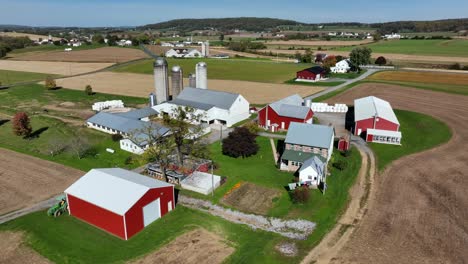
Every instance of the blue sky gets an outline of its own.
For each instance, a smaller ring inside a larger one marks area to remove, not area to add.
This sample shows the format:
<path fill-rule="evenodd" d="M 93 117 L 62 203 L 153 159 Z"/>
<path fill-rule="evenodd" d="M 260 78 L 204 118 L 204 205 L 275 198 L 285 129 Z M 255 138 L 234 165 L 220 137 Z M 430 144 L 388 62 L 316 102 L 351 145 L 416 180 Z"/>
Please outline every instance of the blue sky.
<path fill-rule="evenodd" d="M 199 1 L 175 0 L 171 1 L 151 0 L 136 0 L 132 1 L 116 0 L 81 0 L 39 0 L 35 1 L 9 0 L 0 0 L 0 24 L 12 24 L 38 26 L 132 26 L 158 22 L 179 18 L 235 17 L 244 16 L 271 17 L 289 19 L 311 23 L 334 22 L 380 22 L 400 20 L 429 20 L 468 17 L 468 0 L 345 0 L 341 1 L 335 0 L 320 1 L 306 0 L 295 0 L 291 1 L 283 0 L 256 1 L 250 0 L 219 0 Z"/>

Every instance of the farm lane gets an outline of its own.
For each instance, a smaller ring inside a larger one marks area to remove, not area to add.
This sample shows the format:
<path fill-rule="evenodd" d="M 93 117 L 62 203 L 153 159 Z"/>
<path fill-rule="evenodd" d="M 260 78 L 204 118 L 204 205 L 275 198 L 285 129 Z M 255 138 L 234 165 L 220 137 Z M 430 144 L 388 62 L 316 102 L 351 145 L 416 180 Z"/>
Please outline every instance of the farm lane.
<path fill-rule="evenodd" d="M 468 97 L 457 95 L 384 84 L 365 83 L 327 100 L 328 104 L 338 102 L 352 104 L 354 99 L 370 95 L 374 95 L 390 102 L 394 108 L 423 113 L 442 120 L 451 128 L 453 135 L 448 143 L 426 151 L 407 156 L 395 161 L 375 178 L 374 190 L 371 194 L 367 213 L 346 244 L 337 254 L 331 263 L 468 263 L 468 221 L 468 195 L 465 190 L 468 185 L 468 163 L 466 162 L 468 133 Z"/>
<path fill-rule="evenodd" d="M 60 196 L 56 196 L 56 197 L 51 198 L 37 203 L 29 207 L 14 211 L 0 216 L 0 224 L 7 222 L 25 215 L 35 212 L 50 208 L 51 207 L 58 202 L 56 198 Z"/>

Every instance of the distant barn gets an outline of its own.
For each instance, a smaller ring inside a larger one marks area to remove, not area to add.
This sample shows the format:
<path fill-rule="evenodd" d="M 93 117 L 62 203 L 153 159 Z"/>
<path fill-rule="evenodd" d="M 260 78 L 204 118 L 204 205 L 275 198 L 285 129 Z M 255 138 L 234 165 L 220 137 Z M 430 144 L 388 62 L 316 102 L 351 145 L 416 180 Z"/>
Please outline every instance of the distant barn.
<path fill-rule="evenodd" d="M 314 82 L 326 78 L 326 71 L 323 67 L 319 66 L 313 66 L 313 67 L 305 69 L 296 73 L 296 81 L 309 82 Z"/>

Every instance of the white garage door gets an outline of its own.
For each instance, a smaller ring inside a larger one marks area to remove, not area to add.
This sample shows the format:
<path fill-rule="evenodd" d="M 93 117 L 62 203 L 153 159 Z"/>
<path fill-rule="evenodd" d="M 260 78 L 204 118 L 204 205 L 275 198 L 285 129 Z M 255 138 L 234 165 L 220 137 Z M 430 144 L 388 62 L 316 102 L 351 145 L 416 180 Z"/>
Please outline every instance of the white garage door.
<path fill-rule="evenodd" d="M 160 204 L 160 200 L 158 197 L 158 199 L 143 207 L 143 213 L 144 225 L 145 227 L 161 217 Z"/>

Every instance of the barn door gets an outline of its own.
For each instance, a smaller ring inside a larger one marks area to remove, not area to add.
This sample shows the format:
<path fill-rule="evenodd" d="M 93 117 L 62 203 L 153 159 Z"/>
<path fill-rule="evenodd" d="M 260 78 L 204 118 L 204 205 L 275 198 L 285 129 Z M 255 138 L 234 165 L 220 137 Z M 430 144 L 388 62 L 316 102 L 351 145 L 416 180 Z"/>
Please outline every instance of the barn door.
<path fill-rule="evenodd" d="M 144 225 L 145 227 L 161 217 L 160 203 L 160 199 L 158 197 L 158 199 L 150 203 L 143 207 L 143 215 Z"/>

